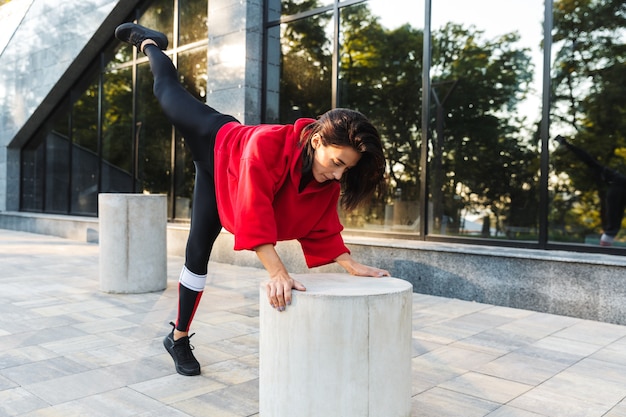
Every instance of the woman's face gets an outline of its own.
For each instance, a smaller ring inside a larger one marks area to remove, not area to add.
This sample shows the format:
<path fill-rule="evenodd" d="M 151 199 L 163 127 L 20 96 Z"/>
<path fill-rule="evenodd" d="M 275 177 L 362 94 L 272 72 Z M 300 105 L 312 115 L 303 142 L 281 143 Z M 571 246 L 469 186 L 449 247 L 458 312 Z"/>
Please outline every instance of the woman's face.
<path fill-rule="evenodd" d="M 353 147 L 347 146 L 323 145 L 319 134 L 315 134 L 310 141 L 315 149 L 312 167 L 312 173 L 315 180 L 320 183 L 334 180 L 339 181 L 348 169 L 352 168 L 359 162 L 361 155 Z"/>

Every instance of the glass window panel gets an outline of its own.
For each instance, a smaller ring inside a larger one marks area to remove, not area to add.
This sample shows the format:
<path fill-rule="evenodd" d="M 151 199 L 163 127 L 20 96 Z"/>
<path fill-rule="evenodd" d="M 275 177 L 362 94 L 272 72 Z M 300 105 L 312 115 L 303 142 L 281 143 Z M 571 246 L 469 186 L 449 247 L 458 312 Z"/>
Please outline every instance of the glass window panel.
<path fill-rule="evenodd" d="M 605 247 L 612 239 L 611 246 L 626 249 L 626 234 L 623 228 L 626 205 L 626 106 L 626 50 L 626 30 L 623 17 L 623 2 L 598 1 L 576 3 L 556 2 L 554 8 L 551 82 L 553 90 L 551 109 L 551 174 L 549 178 L 550 205 L 549 210 L 549 239 L 553 242 L 567 242 L 598 246 L 603 233 L 612 238 L 601 244 Z M 552 139 L 561 134 L 569 144 L 560 144 Z"/>
<path fill-rule="evenodd" d="M 432 83 L 429 130 L 433 133 L 430 145 L 428 182 L 430 199 L 428 229 L 430 234 L 538 241 L 539 145 L 537 141 L 541 108 L 539 95 L 541 83 L 543 0 L 480 0 L 471 3 L 463 0 L 442 0 L 432 3 L 433 50 L 431 76 Z"/>
<path fill-rule="evenodd" d="M 316 117 L 332 107 L 331 81 L 332 73 L 332 13 L 325 13 L 287 24 L 281 25 L 280 45 L 281 49 L 280 63 L 279 106 L 279 123 L 290 123 L 301 117 Z M 273 75 L 277 74 L 274 69 Z M 274 38 L 274 42 L 279 41 Z"/>
<path fill-rule="evenodd" d="M 136 135 L 138 143 L 137 154 L 137 166 L 136 170 L 137 184 L 136 191 L 154 194 L 166 194 L 170 192 L 172 143 L 172 126 L 163 113 L 152 91 L 153 79 L 148 63 L 143 63 L 137 66 L 137 95 L 136 118 Z"/>
<path fill-rule="evenodd" d="M 186 145 L 185 140 L 180 134 L 180 132 L 176 132 L 175 182 L 175 197 L 174 218 L 179 219 L 190 219 L 193 194 L 194 180 L 194 174 L 195 170 L 191 153 Z M 199 48 L 178 55 L 178 71 L 181 83 L 185 88 L 189 92 L 202 102 L 206 102 L 207 68 L 207 48 Z"/>
<path fill-rule="evenodd" d="M 133 192 L 133 134 L 132 101 L 132 68 L 126 68 L 119 70 L 113 70 L 105 73 L 103 79 L 103 92 L 102 109 L 103 113 L 101 154 L 102 158 L 101 185 L 101 192 Z"/>
<path fill-rule="evenodd" d="M 205 0 L 179 0 L 179 45 L 183 45 L 202 40 L 208 39 L 208 2 Z"/>
<path fill-rule="evenodd" d="M 71 212 L 75 214 L 95 215 L 97 212 L 98 176 L 99 167 L 98 146 L 98 84 L 97 79 L 87 86 L 77 100 L 73 103 L 72 110 L 72 175 Z"/>
<path fill-rule="evenodd" d="M 22 149 L 21 156 L 22 160 L 21 169 L 21 210 L 39 212 L 43 211 L 44 169 L 45 163 L 44 159 L 45 155 L 45 141 L 35 139 L 28 145 Z"/>
<path fill-rule="evenodd" d="M 338 95 L 338 107 L 346 107 L 358 110 L 365 114 L 379 130 L 390 169 L 388 187 L 367 206 L 355 211 L 342 214 L 345 227 L 414 233 L 418 232 L 419 194 L 419 169 L 421 138 L 421 104 L 423 19 L 398 14 L 379 0 L 341 8 Z"/>
<path fill-rule="evenodd" d="M 69 213 L 69 203 L 68 198 L 69 194 L 70 178 L 69 164 L 67 162 L 69 158 L 70 142 L 68 137 L 55 130 L 51 130 L 46 139 L 46 195 L 45 208 L 46 212 L 57 213 Z"/>

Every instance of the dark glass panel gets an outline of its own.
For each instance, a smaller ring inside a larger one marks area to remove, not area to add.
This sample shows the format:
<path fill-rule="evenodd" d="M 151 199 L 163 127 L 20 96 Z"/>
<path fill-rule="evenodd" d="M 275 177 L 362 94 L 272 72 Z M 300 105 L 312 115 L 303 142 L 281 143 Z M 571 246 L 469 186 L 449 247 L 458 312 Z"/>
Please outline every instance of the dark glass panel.
<path fill-rule="evenodd" d="M 191 153 L 186 145 L 184 137 L 183 138 L 177 130 L 176 134 L 175 189 L 175 206 L 174 217 L 177 219 L 189 219 L 191 214 L 191 208 L 193 195 L 194 177 L 194 167 Z M 199 48 L 178 55 L 178 71 L 182 85 L 193 95 L 202 102 L 206 102 L 207 64 L 207 48 Z"/>
<path fill-rule="evenodd" d="M 183 45 L 195 42 L 201 40 L 206 40 L 208 37 L 208 4 L 206 0 L 179 0 L 179 45 Z"/>
<path fill-rule="evenodd" d="M 153 77 L 148 64 L 144 63 L 137 66 L 136 138 L 138 143 L 136 175 L 137 184 L 136 191 L 154 194 L 164 194 L 170 192 L 172 139 L 172 126 L 163 113 L 152 91 Z"/>
<path fill-rule="evenodd" d="M 69 212 L 69 201 L 68 201 L 70 182 L 70 173 L 68 161 L 70 153 L 70 142 L 68 137 L 55 130 L 51 130 L 47 135 L 46 144 L 46 176 L 45 211 L 47 212 L 64 214 Z"/>
<path fill-rule="evenodd" d="M 31 143 L 22 149 L 21 156 L 22 160 L 21 169 L 21 193 L 22 197 L 21 206 L 21 210 L 39 212 L 43 211 L 44 169 L 45 145 L 45 141 L 34 139 Z"/>
<path fill-rule="evenodd" d="M 98 145 L 98 84 L 97 78 L 86 86 L 72 107 L 72 169 L 71 212 L 74 214 L 93 215 L 97 213 L 98 176 L 99 168 Z"/>
<path fill-rule="evenodd" d="M 101 192 L 133 192 L 133 130 L 132 107 L 132 71 L 130 67 L 124 69 L 110 71 L 104 74 L 102 110 L 103 112 L 101 153 L 102 157 Z"/>
<path fill-rule="evenodd" d="M 419 169 L 421 142 L 421 121 L 422 53 L 423 35 L 420 22 L 413 20 L 411 25 L 407 23 L 394 27 L 385 26 L 395 24 L 398 13 L 378 2 L 362 3 L 341 9 L 338 90 L 338 107 L 352 108 L 365 114 L 379 130 L 390 170 L 388 185 L 371 203 L 360 209 L 349 213 L 341 213 L 345 227 L 413 233 L 418 232 L 419 194 Z"/>
<path fill-rule="evenodd" d="M 488 0 L 480 1 L 480 5 L 456 0 L 432 1 L 432 86 L 429 130 L 433 133 L 430 145 L 428 182 L 430 200 L 428 234 L 523 240 L 534 243 L 538 241 L 539 217 L 539 135 L 541 76 L 542 51 L 541 44 L 544 1 L 532 0 L 517 4 Z"/>

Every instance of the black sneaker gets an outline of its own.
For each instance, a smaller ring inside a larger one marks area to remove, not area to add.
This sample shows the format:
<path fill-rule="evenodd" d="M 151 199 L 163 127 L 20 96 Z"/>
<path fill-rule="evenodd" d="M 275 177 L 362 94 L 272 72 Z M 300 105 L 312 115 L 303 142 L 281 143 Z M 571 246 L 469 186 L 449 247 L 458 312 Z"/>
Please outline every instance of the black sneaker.
<path fill-rule="evenodd" d="M 173 327 L 172 332 L 166 336 L 163 342 L 165 349 L 169 352 L 173 359 L 175 364 L 176 370 L 179 374 L 187 376 L 200 375 L 200 365 L 192 353 L 193 347 L 189 342 L 189 340 L 192 335 L 183 337 L 175 341 L 173 336 L 175 325 L 171 321 L 170 323 Z"/>
<path fill-rule="evenodd" d="M 150 39 L 156 42 L 157 46 L 162 50 L 167 49 L 168 44 L 168 40 L 165 34 L 142 26 L 134 23 L 125 23 L 118 26 L 115 31 L 115 37 L 120 40 L 131 44 L 137 47 L 141 52 L 141 45 L 146 39 Z"/>

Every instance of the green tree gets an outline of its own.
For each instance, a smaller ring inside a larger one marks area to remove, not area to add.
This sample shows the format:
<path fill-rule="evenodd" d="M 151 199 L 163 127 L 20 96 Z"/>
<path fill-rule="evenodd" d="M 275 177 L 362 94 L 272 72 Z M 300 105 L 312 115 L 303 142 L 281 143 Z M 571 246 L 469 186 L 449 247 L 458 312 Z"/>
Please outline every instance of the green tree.
<path fill-rule="evenodd" d="M 453 231 L 460 226 L 457 222 L 461 210 L 480 211 L 490 210 L 496 217 L 498 226 L 503 220 L 509 228 L 517 227 L 534 228 L 537 222 L 536 190 L 538 167 L 537 150 L 529 139 L 524 120 L 513 117 L 517 106 L 527 93 L 532 76 L 532 67 L 528 51 L 516 45 L 520 35 L 515 33 L 505 34 L 493 40 L 484 40 L 482 31 L 450 23 L 433 36 L 433 79 L 434 113 L 433 155 L 431 159 L 433 208 L 436 226 L 446 216 Z"/>

